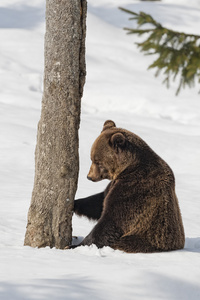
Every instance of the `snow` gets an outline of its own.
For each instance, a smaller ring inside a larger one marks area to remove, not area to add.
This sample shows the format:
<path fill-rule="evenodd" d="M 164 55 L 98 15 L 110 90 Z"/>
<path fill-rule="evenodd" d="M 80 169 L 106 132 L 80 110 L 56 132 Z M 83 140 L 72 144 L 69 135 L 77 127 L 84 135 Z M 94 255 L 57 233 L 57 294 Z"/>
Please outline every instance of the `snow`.
<path fill-rule="evenodd" d="M 45 28 L 45 0 L 32 0 L 29 4 L 24 0 L 1 0 L 0 9 L 0 124 L 1 128 L 0 141 L 0 199 L 1 203 L 0 220 L 0 300 L 43 299 L 114 299 L 153 299 L 188 299 L 195 300 L 200 298 L 200 208 L 199 193 L 200 171 L 200 115 L 199 84 L 195 88 L 182 90 L 178 97 L 174 95 L 179 82 L 172 82 L 170 90 L 161 84 L 163 78 L 154 78 L 154 71 L 146 71 L 153 58 L 141 54 L 134 43 L 138 41 L 137 37 L 126 35 L 122 28 L 132 26 L 128 15 L 118 10 L 118 6 L 151 14 L 164 25 L 176 30 L 199 34 L 200 19 L 199 14 L 200 2 L 196 0 L 149 2 L 126 0 L 98 0 L 88 1 L 87 35 L 87 77 L 82 104 L 80 136 L 80 169 L 79 184 L 76 197 L 83 197 L 103 190 L 108 182 L 92 183 L 86 177 L 90 164 L 90 148 L 94 140 L 100 132 L 106 119 L 113 119 L 118 126 L 132 131 L 140 136 L 161 156 L 167 161 L 174 171 L 176 179 L 176 189 L 183 218 L 186 236 L 185 248 L 180 251 L 155 254 L 128 254 L 108 248 L 98 249 L 94 245 L 66 251 L 48 248 L 38 249 L 23 246 L 24 237 L 34 177 L 34 153 L 36 141 L 37 125 L 39 120 L 42 94 L 44 32 Z M 95 223 L 73 216 L 73 233 L 80 240 L 90 231 Z"/>

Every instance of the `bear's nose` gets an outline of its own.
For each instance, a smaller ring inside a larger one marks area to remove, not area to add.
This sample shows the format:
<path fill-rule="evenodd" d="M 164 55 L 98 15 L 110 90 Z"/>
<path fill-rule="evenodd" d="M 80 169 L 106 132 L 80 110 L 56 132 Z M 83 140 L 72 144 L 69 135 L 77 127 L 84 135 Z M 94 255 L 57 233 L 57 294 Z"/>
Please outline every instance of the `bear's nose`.
<path fill-rule="evenodd" d="M 92 181 L 92 178 L 91 177 L 87 175 L 87 179 Z"/>

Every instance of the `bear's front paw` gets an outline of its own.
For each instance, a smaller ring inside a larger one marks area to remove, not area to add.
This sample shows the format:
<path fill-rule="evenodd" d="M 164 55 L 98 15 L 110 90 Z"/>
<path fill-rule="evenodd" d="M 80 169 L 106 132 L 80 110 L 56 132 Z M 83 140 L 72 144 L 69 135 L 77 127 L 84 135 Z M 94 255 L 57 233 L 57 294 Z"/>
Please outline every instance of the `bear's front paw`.
<path fill-rule="evenodd" d="M 69 249 L 73 249 L 77 247 L 79 245 L 68 245 L 70 246 L 66 246 L 64 249 L 64 250 Z"/>

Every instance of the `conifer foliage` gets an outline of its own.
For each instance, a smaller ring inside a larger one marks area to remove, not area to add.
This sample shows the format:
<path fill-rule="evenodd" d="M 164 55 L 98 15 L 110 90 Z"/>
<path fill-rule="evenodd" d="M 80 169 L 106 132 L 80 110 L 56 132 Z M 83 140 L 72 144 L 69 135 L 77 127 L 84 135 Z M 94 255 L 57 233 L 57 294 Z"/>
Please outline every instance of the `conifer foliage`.
<path fill-rule="evenodd" d="M 180 79 L 176 94 L 180 93 L 180 89 L 186 87 L 186 86 L 193 87 L 197 79 L 200 83 L 200 35 L 188 34 L 182 32 L 178 32 L 164 27 L 153 19 L 152 16 L 143 12 L 137 13 L 123 8 L 119 8 L 123 11 L 133 16 L 128 20 L 136 20 L 138 25 L 137 29 L 129 28 L 123 28 L 130 34 L 145 35 L 146 39 L 140 43 L 136 43 L 142 52 L 144 52 L 149 55 L 152 54 L 157 54 L 157 59 L 147 68 L 149 69 L 156 68 L 156 76 L 158 76 L 162 70 L 165 77 L 163 82 L 169 87 L 171 77 L 174 81 L 178 74 Z M 144 24 L 146 28 L 141 29 Z M 151 25 L 148 29 L 146 25 Z"/>

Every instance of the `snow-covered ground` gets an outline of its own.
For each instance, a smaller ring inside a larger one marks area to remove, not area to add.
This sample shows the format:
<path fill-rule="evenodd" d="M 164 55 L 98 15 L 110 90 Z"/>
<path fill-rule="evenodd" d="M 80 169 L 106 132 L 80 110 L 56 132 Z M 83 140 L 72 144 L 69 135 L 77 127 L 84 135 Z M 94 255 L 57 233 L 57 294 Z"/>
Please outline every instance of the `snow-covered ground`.
<path fill-rule="evenodd" d="M 128 19 L 128 15 L 117 9 L 119 5 L 135 11 L 144 11 L 151 14 L 164 25 L 176 30 L 199 34 L 200 22 L 200 2 L 196 0 L 163 0 L 159 2 L 145 2 L 129 0 L 89 0 L 87 26 L 87 77 L 82 104 L 82 110 L 80 134 L 80 176 L 77 197 L 83 197 L 101 191 L 108 182 L 91 183 L 86 178 L 90 163 L 90 147 L 102 128 L 103 122 L 107 119 L 113 119 L 117 125 L 132 131 L 139 135 L 161 156 L 167 161 L 174 171 L 176 179 L 176 188 L 182 213 L 186 236 L 185 248 L 180 251 L 156 254 L 126 254 L 107 247 L 100 250 L 94 246 L 78 248 L 74 250 L 38 249 L 23 246 L 23 242 L 34 177 L 34 154 L 37 126 L 40 115 L 42 92 L 43 60 L 43 45 L 45 25 L 45 0 L 1 0 L 0 9 L 0 152 L 0 300 L 43 299 L 95 299 L 99 300 L 114 299 L 134 300 L 141 299 L 172 299 L 195 300 L 200 299 L 200 113 L 199 84 L 193 89 L 182 90 L 177 98 L 175 94 L 178 82 L 173 83 L 169 90 L 161 84 L 162 78 L 154 78 L 154 71 L 145 71 L 153 58 L 141 54 L 134 44 L 138 39 L 133 36 L 127 36 L 121 27 L 133 25 Z M 83 218 L 73 217 L 73 234 L 83 237 L 90 231 L 94 224 Z"/>

